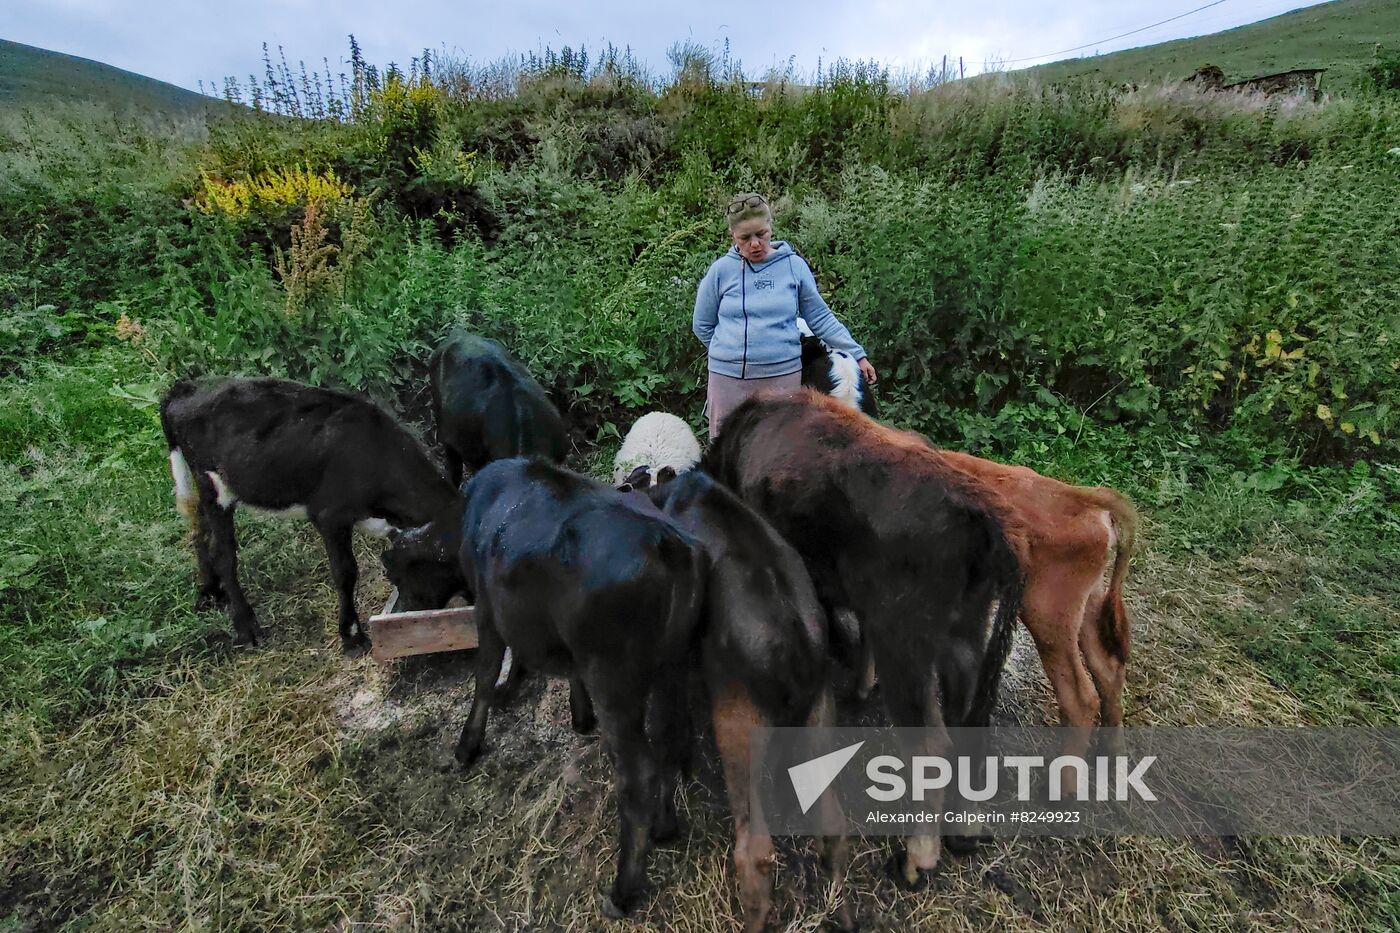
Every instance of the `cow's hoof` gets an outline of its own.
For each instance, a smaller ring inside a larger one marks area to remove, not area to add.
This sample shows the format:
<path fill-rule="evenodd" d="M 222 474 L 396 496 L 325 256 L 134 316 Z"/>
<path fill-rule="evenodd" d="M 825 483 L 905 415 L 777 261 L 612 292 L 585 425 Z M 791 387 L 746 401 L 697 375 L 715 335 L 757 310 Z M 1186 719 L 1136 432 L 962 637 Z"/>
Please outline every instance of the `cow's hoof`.
<path fill-rule="evenodd" d="M 604 916 L 611 920 L 618 921 L 627 918 L 627 910 L 619 906 L 615 901 L 613 896 L 607 893 L 599 892 L 600 909 Z"/>
<path fill-rule="evenodd" d="M 886 865 L 887 872 L 896 885 L 903 890 L 913 892 L 920 891 L 927 887 L 930 879 L 936 869 L 926 870 L 913 868 L 914 875 L 912 879 L 907 875 L 905 867 L 906 855 L 904 851 L 896 851 L 891 856 Z"/>
<path fill-rule="evenodd" d="M 366 654 L 371 646 L 369 639 L 363 631 L 358 631 L 353 635 L 341 638 L 343 654 L 347 657 L 357 658 Z"/>
<path fill-rule="evenodd" d="M 199 590 L 194 605 L 194 610 L 198 612 L 213 611 L 227 606 L 229 602 L 227 594 L 220 589 Z"/>
<path fill-rule="evenodd" d="M 483 750 L 481 744 L 471 746 L 459 745 L 454 752 L 454 757 L 460 770 L 465 771 L 470 770 L 479 759 Z"/>
<path fill-rule="evenodd" d="M 976 854 L 983 841 L 983 837 L 971 835 L 950 835 L 944 837 L 943 844 L 950 853 L 959 856 L 966 856 Z"/>
<path fill-rule="evenodd" d="M 680 823 L 674 812 L 663 816 L 657 820 L 653 826 L 651 836 L 653 842 L 657 844 L 665 844 L 673 841 L 680 836 Z"/>

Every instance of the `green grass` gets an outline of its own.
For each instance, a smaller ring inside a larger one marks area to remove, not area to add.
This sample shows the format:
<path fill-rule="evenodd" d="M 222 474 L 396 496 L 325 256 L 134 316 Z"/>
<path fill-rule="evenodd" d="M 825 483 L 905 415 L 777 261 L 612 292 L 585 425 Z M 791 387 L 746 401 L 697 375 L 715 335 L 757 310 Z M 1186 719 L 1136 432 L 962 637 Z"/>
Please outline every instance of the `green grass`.
<path fill-rule="evenodd" d="M 229 113 L 233 108 L 227 102 L 199 94 L 168 83 L 87 59 L 0 39 L 0 109 L 33 107 L 44 108 L 57 103 L 87 103 L 121 112 L 131 111 L 180 118 Z"/>
<path fill-rule="evenodd" d="M 1185 78 L 1206 63 L 1219 66 L 1231 81 L 1302 68 L 1326 68 L 1321 87 L 1325 90 L 1345 89 L 1372 60 L 1377 45 L 1392 46 L 1400 35 L 1400 8 L 1390 0 L 1335 0 L 1218 33 L 1167 42 L 1087 58 L 1071 59 L 1026 69 L 1043 81 L 1052 82 L 1085 75 L 1114 82 L 1140 82 Z"/>

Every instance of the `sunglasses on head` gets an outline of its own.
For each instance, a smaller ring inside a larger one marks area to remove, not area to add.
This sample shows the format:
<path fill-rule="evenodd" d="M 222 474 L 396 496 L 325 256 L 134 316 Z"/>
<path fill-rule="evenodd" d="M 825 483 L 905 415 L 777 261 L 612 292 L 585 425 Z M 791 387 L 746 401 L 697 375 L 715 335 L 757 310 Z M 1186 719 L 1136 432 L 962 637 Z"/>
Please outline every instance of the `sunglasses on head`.
<path fill-rule="evenodd" d="M 766 206 L 766 202 L 760 195 L 751 195 L 730 202 L 727 209 L 727 213 L 737 213 L 749 207 L 755 207 Z"/>

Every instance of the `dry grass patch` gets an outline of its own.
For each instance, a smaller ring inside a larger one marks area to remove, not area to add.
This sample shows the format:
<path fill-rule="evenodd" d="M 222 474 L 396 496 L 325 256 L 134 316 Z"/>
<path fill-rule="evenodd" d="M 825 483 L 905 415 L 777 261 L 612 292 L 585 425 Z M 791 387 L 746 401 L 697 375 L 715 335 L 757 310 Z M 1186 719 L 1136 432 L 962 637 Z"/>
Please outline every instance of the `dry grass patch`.
<path fill-rule="evenodd" d="M 388 667 L 343 659 L 333 645 L 334 594 L 313 571 L 284 602 L 268 600 L 272 646 L 179 666 L 159 678 L 150 696 L 99 711 L 67 733 L 50 733 L 19 713 L 9 714 L 0 737 L 0 919 L 21 930 L 73 926 L 107 929 L 573 930 L 600 928 L 596 896 L 614 873 L 616 823 L 609 768 L 596 741 L 569 731 L 566 684 L 530 677 L 518 698 L 491 719 L 487 754 L 469 774 L 451 767 L 451 752 L 471 697 L 470 654 L 404 659 Z M 949 859 L 926 892 L 901 893 L 884 877 L 885 839 L 856 840 L 851 886 L 865 930 L 1391 929 L 1400 911 L 1400 853 L 1392 840 L 1291 838 L 1214 839 L 999 839 L 971 858 Z M 1283 536 L 1230 562 L 1145 548 L 1127 588 L 1136 636 L 1126 707 L 1129 724 L 1301 724 L 1309 721 L 1305 702 L 1273 684 L 1215 624 L 1222 616 L 1288 598 L 1299 558 Z M 681 787 L 682 836 L 651 860 L 654 894 L 626 929 L 695 932 L 738 928 L 730 823 L 718 768 L 707 736 L 697 746 L 695 777 Z M 780 840 L 775 929 L 816 931 L 834 906 L 813 847 L 805 840 Z M 1005 721 L 1054 722 L 1055 707 L 1029 640 L 1018 637 L 998 716 Z M 363 607 L 383 600 L 384 588 L 369 545 L 361 543 Z"/>

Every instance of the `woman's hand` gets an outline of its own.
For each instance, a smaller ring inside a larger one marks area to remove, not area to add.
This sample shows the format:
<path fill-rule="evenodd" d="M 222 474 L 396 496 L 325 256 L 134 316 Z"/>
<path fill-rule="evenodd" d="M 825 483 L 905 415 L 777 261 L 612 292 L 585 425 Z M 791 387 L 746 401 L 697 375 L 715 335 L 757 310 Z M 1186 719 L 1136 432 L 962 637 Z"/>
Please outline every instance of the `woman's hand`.
<path fill-rule="evenodd" d="M 868 384 L 874 386 L 878 381 L 878 375 L 875 369 L 867 357 L 862 357 L 858 362 L 858 366 L 865 378 Z"/>

